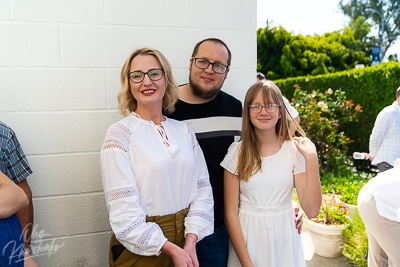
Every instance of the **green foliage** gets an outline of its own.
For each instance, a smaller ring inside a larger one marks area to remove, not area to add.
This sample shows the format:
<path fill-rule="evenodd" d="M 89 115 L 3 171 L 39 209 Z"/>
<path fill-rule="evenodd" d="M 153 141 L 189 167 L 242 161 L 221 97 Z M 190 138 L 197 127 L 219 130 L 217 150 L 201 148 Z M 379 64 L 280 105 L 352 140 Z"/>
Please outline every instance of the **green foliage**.
<path fill-rule="evenodd" d="M 376 66 L 359 69 L 309 77 L 302 77 L 290 78 L 283 80 L 278 80 L 274 81 L 288 99 L 292 99 L 295 89 L 298 87 L 311 95 L 313 91 L 324 93 L 330 88 L 334 91 L 341 90 L 345 92 L 346 99 L 361 106 L 363 111 L 362 113 L 358 115 L 357 122 L 351 121 L 344 123 L 340 120 L 339 133 L 343 132 L 345 136 L 349 137 L 352 141 L 348 146 L 348 156 L 356 151 L 365 152 L 369 152 L 369 138 L 377 116 L 380 111 L 385 107 L 392 104 L 395 99 L 395 93 L 400 84 L 400 63 L 392 61 L 388 63 L 383 63 Z M 364 164 L 368 164 L 365 168 L 370 166 L 368 161 L 356 161 L 355 164 L 359 165 Z M 299 116 L 303 121 L 303 116 Z"/>
<path fill-rule="evenodd" d="M 347 209 L 339 200 L 334 197 L 336 196 L 332 196 L 329 200 L 324 199 L 318 216 L 315 218 L 310 220 L 323 224 L 332 225 L 347 224 L 349 223 L 349 219 L 347 215 Z"/>
<path fill-rule="evenodd" d="M 371 27 L 361 16 L 359 19 L 351 21 L 350 26 L 338 31 L 321 35 L 308 36 L 294 35 L 281 27 L 269 28 L 268 23 L 266 28 L 260 28 L 257 32 L 257 71 L 264 73 L 266 77 L 273 80 L 281 78 L 331 73 L 352 68 L 357 64 L 370 64 L 370 51 L 363 41 L 368 33 Z"/>
<path fill-rule="evenodd" d="M 343 13 L 353 20 L 355 20 L 362 16 L 367 19 L 372 18 L 375 25 L 379 27 L 379 33 L 376 39 L 380 40 L 380 36 L 382 31 L 382 17 L 377 13 L 373 11 L 367 11 L 366 8 L 371 8 L 375 10 L 381 14 L 385 17 L 384 24 L 384 56 L 388 49 L 400 34 L 400 2 L 397 0 L 384 0 L 386 1 L 378 0 L 341 0 L 339 4 L 340 8 L 342 9 Z"/>
<path fill-rule="evenodd" d="M 356 174 L 352 174 L 348 176 L 339 176 L 331 174 L 321 174 L 321 183 L 322 193 L 325 194 L 329 193 L 341 195 L 341 200 L 348 204 L 357 205 L 357 197 L 360 190 L 369 180 L 369 176 L 368 178 L 367 175 Z"/>
<path fill-rule="evenodd" d="M 358 114 L 362 112 L 360 105 L 355 106 L 352 101 L 346 99 L 345 92 L 339 89 L 334 91 L 330 88 L 324 93 L 314 91 L 310 94 L 297 87 L 294 94 L 295 99 L 292 104 L 295 106 L 301 119 L 301 125 L 309 138 L 313 141 L 316 146 L 321 167 L 324 169 L 330 170 L 337 174 L 340 173 L 351 173 L 349 166 L 351 162 L 346 154 L 348 146 L 351 141 L 340 127 L 341 124 L 356 123 Z"/>
<path fill-rule="evenodd" d="M 398 55 L 396 54 L 392 54 L 394 55 L 389 55 L 388 60 L 391 61 L 399 62 Z"/>
<path fill-rule="evenodd" d="M 359 215 L 358 211 L 354 214 L 350 215 L 350 222 L 343 231 L 342 234 L 344 243 L 343 248 L 343 255 L 347 257 L 349 262 L 358 266 L 367 267 L 367 261 L 364 257 L 368 250 L 368 239 L 367 235 L 365 231 L 365 226 Z"/>

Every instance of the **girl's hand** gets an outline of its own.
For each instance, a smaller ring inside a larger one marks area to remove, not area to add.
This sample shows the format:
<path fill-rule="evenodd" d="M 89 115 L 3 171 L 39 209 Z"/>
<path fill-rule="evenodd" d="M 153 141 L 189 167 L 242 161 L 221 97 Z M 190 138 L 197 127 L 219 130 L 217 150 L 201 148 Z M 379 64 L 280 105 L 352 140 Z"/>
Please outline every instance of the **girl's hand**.
<path fill-rule="evenodd" d="M 317 155 L 316 147 L 315 146 L 313 142 L 308 138 L 298 137 L 294 137 L 294 142 L 297 148 L 304 157 L 306 158 L 310 156 L 314 156 Z"/>

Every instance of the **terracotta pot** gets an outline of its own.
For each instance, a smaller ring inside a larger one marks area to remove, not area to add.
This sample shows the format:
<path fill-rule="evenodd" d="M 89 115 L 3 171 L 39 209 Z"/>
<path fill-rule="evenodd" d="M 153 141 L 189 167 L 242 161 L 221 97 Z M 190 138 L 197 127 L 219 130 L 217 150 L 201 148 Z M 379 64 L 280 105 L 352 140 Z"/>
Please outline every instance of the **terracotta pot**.
<path fill-rule="evenodd" d="M 314 247 L 314 251 L 317 255 L 328 258 L 336 258 L 342 256 L 343 249 L 339 247 L 343 246 L 343 242 L 341 234 L 345 226 L 343 225 L 326 225 L 317 223 L 310 220 L 306 218 L 310 232 L 313 242 Z"/>

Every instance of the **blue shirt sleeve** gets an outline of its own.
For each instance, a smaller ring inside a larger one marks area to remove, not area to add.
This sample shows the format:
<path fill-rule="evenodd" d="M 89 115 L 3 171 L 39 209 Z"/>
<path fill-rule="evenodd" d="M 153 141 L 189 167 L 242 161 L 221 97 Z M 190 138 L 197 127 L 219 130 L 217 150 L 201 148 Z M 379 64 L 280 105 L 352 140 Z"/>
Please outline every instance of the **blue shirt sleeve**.
<path fill-rule="evenodd" d="M 2 147 L 1 146 L 2 151 L 0 161 L 0 170 L 16 184 L 22 181 L 28 177 L 32 172 L 28 162 L 20 144 L 13 130 L 4 125 L 0 132 L 0 136 Z"/>

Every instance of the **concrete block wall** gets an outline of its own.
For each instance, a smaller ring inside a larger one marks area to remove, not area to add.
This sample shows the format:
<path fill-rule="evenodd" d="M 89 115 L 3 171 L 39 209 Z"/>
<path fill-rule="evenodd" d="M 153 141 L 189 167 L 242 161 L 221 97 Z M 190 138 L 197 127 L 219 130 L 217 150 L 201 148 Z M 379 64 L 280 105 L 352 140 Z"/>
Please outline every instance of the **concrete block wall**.
<path fill-rule="evenodd" d="M 78 0 L 63 1 L 59 0 L 0 0 L 0 120 L 12 127 L 17 134 L 34 172 L 28 179 L 34 195 L 35 222 L 32 243 L 42 249 L 36 259 L 40 266 L 107 266 L 110 231 L 102 188 L 99 161 L 99 153 L 107 127 L 121 118 L 117 110 L 118 105 L 116 96 L 120 88 L 119 72 L 128 55 L 135 49 L 146 46 L 159 49 L 172 63 L 175 78 L 180 85 L 187 82 L 189 61 L 194 44 L 205 38 L 216 37 L 225 41 L 232 51 L 232 67 L 222 89 L 242 100 L 248 87 L 255 82 L 256 64 L 256 0 L 247 1 L 235 0 L 206 0 L 202 1 L 184 0 L 165 1 L 97 0 L 82 1 Z"/>

